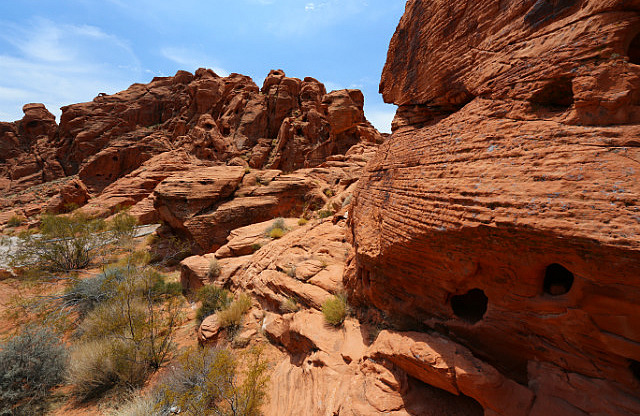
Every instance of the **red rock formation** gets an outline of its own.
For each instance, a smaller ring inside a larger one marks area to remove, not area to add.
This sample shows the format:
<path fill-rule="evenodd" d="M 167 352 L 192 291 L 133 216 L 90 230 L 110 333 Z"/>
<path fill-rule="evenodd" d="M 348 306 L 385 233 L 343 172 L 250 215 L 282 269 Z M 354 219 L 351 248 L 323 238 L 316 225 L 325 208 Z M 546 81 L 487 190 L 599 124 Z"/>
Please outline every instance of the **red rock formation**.
<path fill-rule="evenodd" d="M 525 414 L 597 414 L 628 415 L 640 413 L 640 306 L 640 219 L 638 170 L 640 158 L 640 64 L 637 59 L 640 2 L 634 1 L 562 1 L 486 2 L 411 0 L 393 40 L 380 86 L 386 100 L 400 105 L 392 136 L 368 166 L 354 198 L 350 220 L 356 253 L 346 281 L 355 301 L 379 309 L 393 320 L 415 329 L 439 331 L 470 349 L 475 356 L 533 393 L 533 402 Z M 514 415 L 510 410 L 493 408 L 481 398 L 492 394 L 479 380 L 469 380 L 487 414 Z"/>
<path fill-rule="evenodd" d="M 364 119 L 362 94 L 356 90 L 337 91 L 327 94 L 323 84 L 312 78 L 299 79 L 286 77 L 283 71 L 271 71 L 261 89 L 248 77 L 236 73 L 222 79 L 210 70 L 200 69 L 194 75 L 181 70 L 174 77 L 156 77 L 148 84 L 134 84 L 129 89 L 113 95 L 100 94 L 93 101 L 63 107 L 59 127 L 52 115 L 40 104 L 29 104 L 24 107 L 25 117 L 20 122 L 0 124 L 0 150 L 4 151 L 0 164 L 0 188 L 14 192 L 70 175 L 77 174 L 95 200 L 89 210 L 97 214 L 108 214 L 117 205 L 128 206 L 143 201 L 153 189 L 149 178 L 136 179 L 136 175 L 150 169 L 158 172 L 184 169 L 163 166 L 176 164 L 167 158 L 155 159 L 160 155 L 172 151 L 182 150 L 197 165 L 243 164 L 254 168 L 275 168 L 287 171 L 319 165 L 332 155 L 343 154 L 353 145 L 359 143 L 379 143 L 384 138 Z M 148 199 L 140 210 L 140 218 L 153 219 Z M 154 174 L 156 184 L 163 179 Z M 144 185 L 137 191 L 133 185 Z"/>

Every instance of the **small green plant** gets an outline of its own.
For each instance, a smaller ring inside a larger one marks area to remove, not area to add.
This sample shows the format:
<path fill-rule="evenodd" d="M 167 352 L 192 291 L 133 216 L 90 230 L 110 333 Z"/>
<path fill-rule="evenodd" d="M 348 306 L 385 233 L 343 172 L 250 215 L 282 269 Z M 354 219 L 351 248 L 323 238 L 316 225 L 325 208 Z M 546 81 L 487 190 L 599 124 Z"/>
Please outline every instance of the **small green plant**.
<path fill-rule="evenodd" d="M 23 224 L 26 220 L 25 216 L 19 215 L 14 215 L 8 219 L 7 226 L 10 227 L 17 227 Z"/>
<path fill-rule="evenodd" d="M 251 297 L 247 294 L 241 294 L 238 298 L 231 303 L 228 307 L 218 312 L 218 322 L 222 328 L 227 328 L 230 334 L 233 334 L 240 327 L 244 315 L 248 312 L 252 305 Z"/>
<path fill-rule="evenodd" d="M 285 235 L 288 230 L 286 226 L 283 218 L 276 218 L 272 223 L 265 231 L 265 236 L 274 239 L 278 239 Z"/>
<path fill-rule="evenodd" d="M 335 295 L 327 300 L 322 304 L 322 312 L 324 316 L 326 322 L 331 325 L 336 327 L 342 325 L 347 315 L 347 304 L 345 296 L 339 295 Z"/>
<path fill-rule="evenodd" d="M 300 310 L 300 305 L 294 298 L 288 297 L 282 302 L 280 309 L 284 312 L 287 313 L 294 313 Z"/>
<path fill-rule="evenodd" d="M 199 325 L 206 317 L 211 315 L 222 309 L 226 308 L 231 304 L 232 298 L 230 292 L 214 285 L 207 285 L 199 289 L 196 294 L 196 298 L 201 302 L 201 306 L 196 310 L 196 320 Z"/>
<path fill-rule="evenodd" d="M 329 188 L 328 188 L 324 190 L 324 194 L 329 198 L 333 197 L 334 195 L 334 191 Z"/>
<path fill-rule="evenodd" d="M 192 348 L 185 351 L 179 358 L 176 368 L 162 380 L 157 390 L 160 398 L 155 410 L 175 408 L 179 410 L 181 415 L 197 416 L 204 415 L 216 415 L 259 416 L 266 396 L 268 363 L 262 358 L 262 350 L 254 348 L 242 356 L 243 366 L 229 349 L 209 348 Z M 239 367 L 246 370 L 239 372 Z"/>
<path fill-rule="evenodd" d="M 328 209 L 324 210 L 322 210 L 318 211 L 318 215 L 320 219 L 322 219 L 330 217 L 334 215 L 334 213 L 332 210 Z"/>
<path fill-rule="evenodd" d="M 261 249 L 262 247 L 263 246 L 259 243 L 253 243 L 251 246 L 252 251 L 255 252 Z"/>
<path fill-rule="evenodd" d="M 0 407 L 12 415 L 44 414 L 45 412 L 35 410 L 42 405 L 42 400 L 48 396 L 52 388 L 64 382 L 64 375 L 67 362 L 67 353 L 65 349 L 60 343 L 60 337 L 45 328 L 38 328 L 32 327 L 26 329 L 19 334 L 0 345 Z"/>
<path fill-rule="evenodd" d="M 207 273 L 207 278 L 212 279 L 214 279 L 220 276 L 221 271 L 221 267 L 217 259 L 213 257 L 209 262 Z"/>
<path fill-rule="evenodd" d="M 252 171 L 251 170 L 249 166 L 246 166 L 244 170 L 245 175 L 246 174 L 248 174 Z"/>
<path fill-rule="evenodd" d="M 99 219 L 92 219 L 83 214 L 77 212 L 72 214 L 60 216 L 45 214 L 42 218 L 39 234 L 24 233 L 20 235 L 19 249 L 12 259 L 13 265 L 54 272 L 66 272 L 85 268 L 104 251 L 107 244 L 111 239 L 111 233 L 105 233 L 105 222 Z"/>
<path fill-rule="evenodd" d="M 300 219 L 299 217 L 298 224 L 299 226 L 303 226 L 307 224 L 308 223 L 308 219 L 307 219 L 303 217 L 301 217 Z"/>

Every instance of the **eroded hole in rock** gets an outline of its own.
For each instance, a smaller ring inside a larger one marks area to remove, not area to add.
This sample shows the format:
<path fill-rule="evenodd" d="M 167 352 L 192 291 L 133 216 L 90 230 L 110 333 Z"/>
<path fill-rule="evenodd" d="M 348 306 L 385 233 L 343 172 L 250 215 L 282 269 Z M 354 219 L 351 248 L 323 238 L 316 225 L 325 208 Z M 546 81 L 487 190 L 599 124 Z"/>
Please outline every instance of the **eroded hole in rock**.
<path fill-rule="evenodd" d="M 474 324 L 482 319 L 487 310 L 488 302 L 488 298 L 482 290 L 478 289 L 473 289 L 463 295 L 456 295 L 451 298 L 451 304 L 454 314 L 459 318 L 469 323 Z"/>
<path fill-rule="evenodd" d="M 574 282 L 574 274 L 560 264 L 555 263 L 548 266 L 546 269 L 544 281 L 544 292 L 551 295 L 556 296 L 563 295 L 569 292 Z"/>
<path fill-rule="evenodd" d="M 565 111 L 573 105 L 574 99 L 571 79 L 567 78 L 561 78 L 550 81 L 540 90 L 531 97 L 531 102 L 555 111 Z"/>
<path fill-rule="evenodd" d="M 638 33 L 633 39 L 630 44 L 627 54 L 629 58 L 629 62 L 630 62 L 636 65 L 640 65 L 640 33 Z"/>
<path fill-rule="evenodd" d="M 635 360 L 630 360 L 630 363 L 629 368 L 636 380 L 640 382 L 640 362 Z"/>

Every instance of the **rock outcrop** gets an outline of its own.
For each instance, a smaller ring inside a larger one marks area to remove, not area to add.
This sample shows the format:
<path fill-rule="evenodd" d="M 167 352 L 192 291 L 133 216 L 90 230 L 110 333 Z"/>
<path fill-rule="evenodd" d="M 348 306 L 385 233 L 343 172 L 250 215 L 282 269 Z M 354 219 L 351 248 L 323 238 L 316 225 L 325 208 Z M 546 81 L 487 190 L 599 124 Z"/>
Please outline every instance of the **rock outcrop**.
<path fill-rule="evenodd" d="M 353 300 L 370 310 L 362 318 L 383 317 L 418 332 L 436 331 L 468 349 L 482 361 L 484 378 L 465 378 L 466 387 L 448 388 L 442 377 L 429 381 L 439 370 L 452 375 L 451 367 L 408 357 L 390 359 L 413 376 L 454 393 L 472 395 L 491 415 L 594 414 L 627 415 L 640 413 L 640 307 L 640 220 L 638 168 L 640 160 L 640 68 L 638 57 L 640 5 L 637 1 L 564 1 L 484 2 L 411 0 L 393 39 L 380 86 L 386 100 L 399 105 L 392 137 L 382 146 L 358 185 L 349 217 L 355 252 L 345 281 Z M 518 411 L 495 407 L 485 400 L 502 394 L 520 402 Z M 517 394 L 497 393 L 491 385 L 531 391 Z M 504 381 L 490 381 L 498 372 Z M 419 378 L 420 367 L 429 374 Z"/>
<path fill-rule="evenodd" d="M 12 123 L 0 123 L 0 188 L 6 193 L 0 203 L 4 211 L 15 207 L 32 214 L 36 206 L 27 207 L 14 195 L 18 192 L 32 193 L 32 187 L 42 185 L 74 175 L 84 184 L 91 199 L 87 211 L 97 215 L 108 215 L 118 208 L 142 204 L 134 210 L 142 221 L 156 220 L 152 200 L 147 199 L 157 184 L 172 174 L 198 166 L 234 165 L 254 169 L 278 169 L 286 172 L 318 166 L 332 156 L 342 154 L 358 143 L 378 144 L 384 139 L 364 117 L 362 92 L 355 90 L 327 92 L 323 84 L 312 78 L 301 79 L 286 77 L 283 71 L 271 71 L 260 89 L 249 77 L 237 74 L 219 78 L 212 70 L 200 69 L 193 74 L 181 70 L 174 77 L 157 77 L 147 84 L 134 84 L 129 89 L 113 95 L 100 94 L 93 101 L 63 107 L 59 125 L 42 104 L 25 104 L 23 120 Z M 75 197 L 72 202 L 83 204 L 82 198 Z M 47 192 L 47 198 L 57 193 L 57 189 Z M 52 202 L 49 206 L 57 209 L 59 204 Z M 66 194 L 56 198 L 65 202 Z"/>

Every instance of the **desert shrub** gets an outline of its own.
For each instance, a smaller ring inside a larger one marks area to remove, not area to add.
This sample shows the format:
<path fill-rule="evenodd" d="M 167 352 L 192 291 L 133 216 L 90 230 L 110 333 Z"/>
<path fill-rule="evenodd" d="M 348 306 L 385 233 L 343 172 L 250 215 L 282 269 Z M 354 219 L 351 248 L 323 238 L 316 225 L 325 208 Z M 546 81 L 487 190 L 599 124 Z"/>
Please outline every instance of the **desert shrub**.
<path fill-rule="evenodd" d="M 3 414 L 26 415 L 38 413 L 33 409 L 41 405 L 42 399 L 48 396 L 52 388 L 64 381 L 64 374 L 67 361 L 67 353 L 65 349 L 59 342 L 59 337 L 46 328 L 37 328 L 33 327 L 26 329 L 18 335 L 0 345 L 0 408 L 4 409 Z"/>
<path fill-rule="evenodd" d="M 102 253 L 106 245 L 110 240 L 110 233 L 104 233 L 105 223 L 99 219 L 92 219 L 80 213 L 75 213 L 68 215 L 57 215 L 46 214 L 42 217 L 39 234 L 25 233 L 20 235 L 19 249 L 11 261 L 17 266 L 36 268 L 42 270 L 57 272 L 65 272 L 85 268 Z"/>
<path fill-rule="evenodd" d="M 79 399 L 84 400 L 90 399 L 96 397 L 114 387 L 118 382 L 118 378 L 112 354 L 110 343 L 110 339 L 105 338 L 82 343 L 73 348 L 71 352 L 71 358 L 68 373 L 68 381 L 74 385 L 74 393 Z"/>
<path fill-rule="evenodd" d="M 209 263 L 207 272 L 207 276 L 209 279 L 213 279 L 219 276 L 221 272 L 221 268 L 216 258 L 212 258 Z"/>
<path fill-rule="evenodd" d="M 298 224 L 299 226 L 303 226 L 307 224 L 308 223 L 308 219 L 307 219 L 303 217 L 301 217 L 300 219 L 299 217 Z"/>
<path fill-rule="evenodd" d="M 339 295 L 335 295 L 327 300 L 322 304 L 322 312 L 327 323 L 334 326 L 340 326 L 344 321 L 346 317 L 347 313 L 347 306 L 346 297 Z"/>
<path fill-rule="evenodd" d="M 286 226 L 283 218 L 276 218 L 272 223 L 265 231 L 265 236 L 270 238 L 277 239 L 281 238 L 288 230 Z"/>
<path fill-rule="evenodd" d="M 23 224 L 26 219 L 24 216 L 18 215 L 14 215 L 9 218 L 7 225 L 9 227 L 17 227 Z"/>
<path fill-rule="evenodd" d="M 300 306 L 294 298 L 288 297 L 281 303 L 280 309 L 284 312 L 287 313 L 292 313 L 296 312 L 300 310 Z"/>
<path fill-rule="evenodd" d="M 232 300 L 230 292 L 214 285 L 208 285 L 197 290 L 196 299 L 200 301 L 201 305 L 196 312 L 196 320 L 199 325 L 206 317 L 211 315 L 222 309 L 226 308 L 231 304 Z"/>
<path fill-rule="evenodd" d="M 220 415 L 257 416 L 261 414 L 260 409 L 265 400 L 266 394 L 268 364 L 262 357 L 260 349 L 254 349 L 244 356 L 245 363 L 241 366 L 234 354 L 229 349 L 207 348 L 203 349 L 191 348 L 180 356 L 176 368 L 161 383 L 158 389 L 161 400 L 157 408 L 177 408 L 180 414 L 197 416 Z M 239 372 L 239 367 L 247 369 Z"/>
<path fill-rule="evenodd" d="M 329 188 L 328 188 L 323 191 L 325 195 L 329 198 L 333 197 L 334 195 L 334 191 Z"/>
<path fill-rule="evenodd" d="M 318 215 L 320 219 L 322 219 L 330 217 L 334 215 L 334 213 L 332 210 L 328 209 L 324 210 L 322 210 L 318 211 Z"/>
<path fill-rule="evenodd" d="M 227 308 L 223 309 L 218 312 L 218 322 L 222 328 L 227 328 L 230 334 L 233 334 L 240 327 L 244 314 L 252 307 L 251 297 L 247 294 L 241 294 L 238 298 L 231 303 Z"/>
<path fill-rule="evenodd" d="M 268 236 L 273 239 L 278 239 L 284 236 L 285 232 L 283 229 L 279 228 L 272 228 Z"/>
<path fill-rule="evenodd" d="M 255 243 L 251 245 L 251 248 L 253 252 L 255 252 L 259 250 L 261 247 L 262 249 L 262 245 L 258 243 Z"/>
<path fill-rule="evenodd" d="M 192 247 L 190 242 L 175 236 L 171 236 L 167 238 L 163 238 L 157 237 L 150 240 L 149 250 L 150 254 L 150 263 L 168 266 L 177 265 L 179 262 L 192 254 Z"/>
<path fill-rule="evenodd" d="M 116 281 L 114 297 L 98 304 L 88 313 L 78 328 L 79 337 L 81 343 L 74 355 L 74 360 L 82 364 L 72 371 L 70 379 L 78 395 L 83 399 L 98 396 L 114 386 L 135 387 L 142 385 L 149 375 L 164 364 L 173 349 L 173 339 L 179 316 L 179 298 L 167 295 L 163 276 L 147 266 L 145 256 L 133 252 L 121 263 L 122 279 Z M 104 373 L 91 382 L 91 370 L 96 367 L 104 367 Z M 93 349 L 98 352 L 94 353 L 86 352 Z"/>
<path fill-rule="evenodd" d="M 136 226 L 138 225 L 137 219 L 129 214 L 127 211 L 121 211 L 114 215 L 108 226 L 109 230 L 111 231 L 115 240 L 121 243 L 126 242 L 133 239 L 137 232 Z"/>
<path fill-rule="evenodd" d="M 74 308 L 82 318 L 99 304 L 113 298 L 117 292 L 117 286 L 124 278 L 122 268 L 108 268 L 96 276 L 85 279 L 75 279 L 60 298 L 64 307 Z"/>
<path fill-rule="evenodd" d="M 297 268 L 295 264 L 290 264 L 289 268 L 286 269 L 286 273 L 289 277 L 296 278 L 296 274 Z"/>
<path fill-rule="evenodd" d="M 159 399 L 154 394 L 147 396 L 139 396 L 127 402 L 114 412 L 113 411 L 112 416 L 168 416 L 174 413 L 169 409 L 159 405 Z"/>

